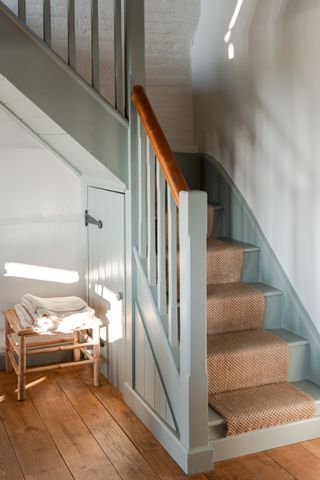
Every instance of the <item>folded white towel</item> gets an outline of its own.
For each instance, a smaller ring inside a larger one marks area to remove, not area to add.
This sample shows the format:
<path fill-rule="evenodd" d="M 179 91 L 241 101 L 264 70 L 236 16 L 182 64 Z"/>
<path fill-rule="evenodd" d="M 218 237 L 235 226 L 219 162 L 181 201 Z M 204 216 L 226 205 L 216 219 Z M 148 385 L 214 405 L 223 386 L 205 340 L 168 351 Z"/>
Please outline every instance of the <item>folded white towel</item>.
<path fill-rule="evenodd" d="M 34 311 L 41 309 L 44 313 L 47 309 L 47 311 L 52 312 L 60 312 L 58 313 L 79 311 L 87 306 L 86 302 L 80 298 L 75 296 L 62 297 L 44 298 L 34 296 L 30 294 L 27 294 L 22 297 L 22 303 L 26 303 L 27 305 L 32 306 Z"/>
<path fill-rule="evenodd" d="M 26 294 L 21 299 L 19 304 L 14 307 L 23 328 L 30 328 L 37 333 L 62 332 L 67 333 L 82 328 L 92 328 L 97 322 L 102 323 L 95 317 L 95 313 L 80 297 L 67 297 L 45 298 L 37 297 L 30 294 Z"/>
<path fill-rule="evenodd" d="M 15 306 L 15 310 L 17 314 L 20 321 L 21 327 L 24 329 L 29 328 L 32 324 L 33 326 L 34 321 L 33 317 L 31 317 L 27 310 L 21 305 L 20 306 L 19 304 Z"/>

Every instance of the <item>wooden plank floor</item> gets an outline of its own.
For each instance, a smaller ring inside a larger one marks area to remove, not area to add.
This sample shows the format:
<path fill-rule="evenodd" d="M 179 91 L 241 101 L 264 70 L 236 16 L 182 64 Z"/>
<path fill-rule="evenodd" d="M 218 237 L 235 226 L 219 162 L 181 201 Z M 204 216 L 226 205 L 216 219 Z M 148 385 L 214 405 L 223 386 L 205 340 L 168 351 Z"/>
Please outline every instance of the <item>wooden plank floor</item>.
<path fill-rule="evenodd" d="M 86 366 L 75 369 L 67 369 L 43 375 L 28 376 L 27 398 L 25 402 L 16 402 L 16 377 L 12 374 L 0 372 L 0 480 L 36 480 L 103 479 L 179 480 L 190 478 L 196 480 L 320 480 L 320 439 L 251 455 L 230 461 L 217 463 L 212 471 L 190 476 L 185 475 L 153 436 L 127 406 L 118 390 L 102 378 L 102 387 L 94 388 L 91 384 L 91 372 Z"/>

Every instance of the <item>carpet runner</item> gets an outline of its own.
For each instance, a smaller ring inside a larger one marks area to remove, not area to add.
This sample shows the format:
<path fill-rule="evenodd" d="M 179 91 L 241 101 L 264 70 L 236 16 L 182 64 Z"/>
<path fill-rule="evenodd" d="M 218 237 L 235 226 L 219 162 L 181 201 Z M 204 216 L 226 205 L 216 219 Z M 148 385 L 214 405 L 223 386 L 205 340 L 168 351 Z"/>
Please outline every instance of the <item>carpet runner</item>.
<path fill-rule="evenodd" d="M 238 434 L 254 430 L 306 419 L 313 417 L 316 412 L 316 404 L 313 398 L 288 383 L 288 344 L 280 338 L 262 329 L 265 306 L 264 296 L 262 292 L 248 285 L 241 283 L 241 277 L 243 262 L 243 252 L 241 247 L 209 237 L 213 230 L 213 207 L 208 208 L 207 271 L 207 358 L 209 404 L 226 419 L 226 436 Z"/>

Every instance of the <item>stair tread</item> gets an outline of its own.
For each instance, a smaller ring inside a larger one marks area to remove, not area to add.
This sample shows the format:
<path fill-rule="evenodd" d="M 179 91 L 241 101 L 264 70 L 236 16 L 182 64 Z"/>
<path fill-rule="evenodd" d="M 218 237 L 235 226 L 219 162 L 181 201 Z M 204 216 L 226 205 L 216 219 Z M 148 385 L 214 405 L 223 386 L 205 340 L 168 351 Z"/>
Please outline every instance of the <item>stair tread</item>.
<path fill-rule="evenodd" d="M 267 329 L 268 332 L 274 335 L 278 336 L 284 340 L 289 344 L 289 348 L 290 346 L 299 345 L 304 345 L 308 344 L 308 340 L 294 333 L 282 328 L 276 328 L 274 329 Z"/>
<path fill-rule="evenodd" d="M 231 436 L 249 432 L 254 430 L 265 429 L 283 424 L 294 423 L 311 419 L 317 417 L 317 405 L 312 397 L 288 382 L 284 381 L 283 382 L 271 383 L 244 389 L 223 392 L 220 394 L 209 396 L 209 404 L 226 418 L 226 435 Z"/>
<path fill-rule="evenodd" d="M 302 390 L 306 393 L 313 397 L 317 404 L 320 405 L 320 386 L 308 379 L 292 382 L 293 385 Z"/>
<path fill-rule="evenodd" d="M 260 251 L 260 247 L 249 243 L 240 241 L 227 237 L 218 237 L 220 238 L 216 238 L 216 240 L 222 241 L 231 245 L 235 245 L 240 246 L 245 253 L 250 252 L 258 252 Z"/>
<path fill-rule="evenodd" d="M 280 295 L 283 295 L 283 292 L 280 290 L 267 284 L 262 283 L 258 282 L 240 282 L 241 285 L 251 287 L 262 292 L 265 297 Z M 208 284 L 207 288 L 207 292 L 208 296 L 211 295 L 211 291 L 218 291 L 221 286 L 221 289 L 226 289 L 227 284 L 230 290 L 233 294 L 239 289 L 239 294 L 241 290 L 238 288 L 240 283 L 234 282 L 236 283 L 224 284 Z"/>
<path fill-rule="evenodd" d="M 277 295 L 283 295 L 283 291 L 279 289 L 268 284 L 267 284 L 260 282 L 245 282 L 245 285 L 248 285 L 256 289 L 261 291 L 264 295 L 266 297 Z"/>
<path fill-rule="evenodd" d="M 208 347 L 208 357 L 212 351 L 216 353 L 229 351 L 232 352 L 242 351 L 246 347 L 250 350 L 253 348 L 264 348 L 270 344 L 271 345 L 279 342 L 271 332 L 262 329 L 248 330 L 230 332 L 213 335 L 207 335 Z"/>
<path fill-rule="evenodd" d="M 299 388 L 307 394 L 314 398 L 317 405 L 320 406 L 320 386 L 309 380 L 305 378 L 305 380 L 293 382 L 288 382 L 292 385 Z M 208 406 L 208 427 L 212 427 L 225 424 L 225 418 L 223 417 L 215 410 L 212 407 Z M 318 416 L 320 412 L 318 410 L 317 414 Z"/>
<path fill-rule="evenodd" d="M 243 337 L 244 344 L 247 339 L 254 342 L 258 344 L 268 341 L 268 333 L 273 335 L 279 337 L 288 343 L 289 347 L 299 345 L 304 345 L 308 344 L 308 340 L 289 331 L 280 327 L 275 329 L 248 330 L 233 332 L 224 333 L 216 335 L 208 335 L 208 342 L 211 337 L 215 337 L 219 339 L 220 346 L 228 341 L 233 338 L 233 335 L 235 335 L 238 341 L 239 337 Z M 208 344 L 208 353 L 210 353 L 210 349 Z M 272 336 L 269 340 L 272 341 Z M 223 348 L 225 349 L 225 345 Z"/>

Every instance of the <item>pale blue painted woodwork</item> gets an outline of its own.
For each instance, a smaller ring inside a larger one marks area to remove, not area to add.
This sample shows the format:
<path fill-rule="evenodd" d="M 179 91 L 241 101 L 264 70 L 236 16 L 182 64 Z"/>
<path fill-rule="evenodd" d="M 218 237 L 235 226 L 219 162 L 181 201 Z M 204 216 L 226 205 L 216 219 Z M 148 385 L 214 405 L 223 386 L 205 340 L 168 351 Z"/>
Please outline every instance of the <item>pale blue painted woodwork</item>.
<path fill-rule="evenodd" d="M 124 380 L 124 359 L 122 355 L 125 331 L 125 321 L 123 300 L 125 291 L 124 250 L 124 195 L 119 193 L 89 186 L 87 197 L 87 210 L 91 216 L 102 221 L 102 229 L 90 223 L 87 228 L 88 262 L 88 302 L 95 310 L 103 325 L 101 335 L 105 343 L 101 350 L 102 362 L 101 366 L 102 371 L 113 384 L 120 388 Z"/>

